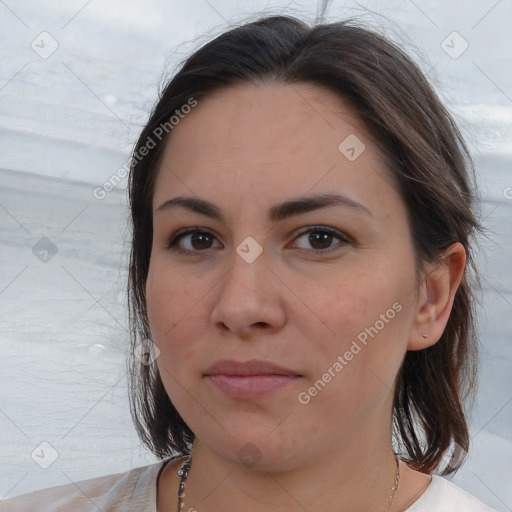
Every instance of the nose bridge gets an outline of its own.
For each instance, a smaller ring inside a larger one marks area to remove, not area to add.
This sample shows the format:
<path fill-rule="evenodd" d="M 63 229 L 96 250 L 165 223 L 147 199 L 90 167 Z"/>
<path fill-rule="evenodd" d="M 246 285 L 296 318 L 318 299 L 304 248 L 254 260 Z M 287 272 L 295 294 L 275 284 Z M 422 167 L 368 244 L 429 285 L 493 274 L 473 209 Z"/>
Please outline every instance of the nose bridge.
<path fill-rule="evenodd" d="M 248 301 L 261 301 L 265 300 L 265 290 L 261 287 L 270 272 L 267 266 L 268 263 L 266 255 L 261 252 L 258 256 L 254 257 L 253 249 L 250 244 L 244 241 L 237 247 L 232 256 L 232 265 L 230 270 L 225 277 L 225 282 L 222 288 L 222 295 L 229 299 L 233 298 L 237 300 L 246 296 Z"/>
<path fill-rule="evenodd" d="M 212 321 L 214 325 L 222 324 L 231 330 L 241 332 L 245 332 L 254 325 L 266 324 L 275 328 L 279 327 L 284 320 L 284 316 L 278 290 L 275 285 L 272 273 L 268 267 L 268 259 L 263 251 L 253 259 L 244 257 L 255 249 L 250 245 L 252 241 L 247 241 L 248 250 L 243 241 L 232 256 L 232 266 L 224 278 L 212 313 Z M 248 252 L 240 251 L 240 247 Z"/>

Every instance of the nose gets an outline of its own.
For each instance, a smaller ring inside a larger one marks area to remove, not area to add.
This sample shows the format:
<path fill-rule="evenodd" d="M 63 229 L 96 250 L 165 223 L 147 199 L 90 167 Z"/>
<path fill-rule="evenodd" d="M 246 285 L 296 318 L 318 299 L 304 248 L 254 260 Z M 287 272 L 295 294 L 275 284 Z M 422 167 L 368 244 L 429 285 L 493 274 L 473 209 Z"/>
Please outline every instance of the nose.
<path fill-rule="evenodd" d="M 248 339 L 263 333 L 268 334 L 279 331 L 285 323 L 286 316 L 282 294 L 282 285 L 268 266 L 263 254 L 251 263 L 247 263 L 236 253 L 233 259 L 233 265 L 218 287 L 218 296 L 211 317 L 212 324 L 222 331 L 230 331 L 241 338 Z"/>

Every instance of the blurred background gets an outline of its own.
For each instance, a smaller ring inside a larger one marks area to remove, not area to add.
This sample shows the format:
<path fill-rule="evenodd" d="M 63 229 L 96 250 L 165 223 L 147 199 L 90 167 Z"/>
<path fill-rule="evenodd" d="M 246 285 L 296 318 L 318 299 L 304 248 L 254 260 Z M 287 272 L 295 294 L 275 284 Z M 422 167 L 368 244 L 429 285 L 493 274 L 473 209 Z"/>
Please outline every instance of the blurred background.
<path fill-rule="evenodd" d="M 512 97 L 511 34 L 512 4 L 511 0 L 351 1 L 265 1 L 195 0 L 111 1 L 81 0 L 56 1 L 0 0 L 0 305 L 0 498 L 130 469 L 157 461 L 139 443 L 129 415 L 125 361 L 128 339 L 125 291 L 128 248 L 126 178 L 129 154 L 163 83 L 181 60 L 205 42 L 231 26 L 261 14 L 290 14 L 311 22 L 318 18 L 331 21 L 354 17 L 400 43 L 421 66 L 459 124 L 474 157 L 482 198 L 481 219 L 488 231 L 476 256 L 483 276 L 479 325 L 482 342 L 480 387 L 471 417 L 472 446 L 467 463 L 451 480 L 499 511 L 512 510 L 512 328 L 510 320 L 512 312 Z"/>

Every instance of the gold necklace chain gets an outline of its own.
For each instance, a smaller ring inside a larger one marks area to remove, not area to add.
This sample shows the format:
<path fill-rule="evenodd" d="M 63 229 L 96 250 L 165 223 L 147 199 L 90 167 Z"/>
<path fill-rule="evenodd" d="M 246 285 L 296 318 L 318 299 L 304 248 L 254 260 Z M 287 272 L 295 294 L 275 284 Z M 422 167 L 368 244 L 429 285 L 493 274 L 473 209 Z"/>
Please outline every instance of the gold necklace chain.
<path fill-rule="evenodd" d="M 181 467 L 178 469 L 177 474 L 180 478 L 180 482 L 177 495 L 178 500 L 177 505 L 177 512 L 183 512 L 184 506 L 185 488 L 186 482 L 190 468 L 191 464 L 191 455 L 189 455 Z M 389 497 L 389 502 L 385 512 L 389 512 L 390 509 L 395 499 L 397 492 L 399 484 L 400 475 L 399 462 L 397 457 L 395 455 L 396 469 L 395 482 L 391 490 Z"/>
<path fill-rule="evenodd" d="M 389 497 L 389 502 L 385 512 L 389 512 L 390 509 L 395 499 L 397 493 L 399 482 L 400 476 L 399 461 L 397 457 L 395 456 L 396 465 L 396 469 L 395 482 L 391 490 L 391 493 Z"/>

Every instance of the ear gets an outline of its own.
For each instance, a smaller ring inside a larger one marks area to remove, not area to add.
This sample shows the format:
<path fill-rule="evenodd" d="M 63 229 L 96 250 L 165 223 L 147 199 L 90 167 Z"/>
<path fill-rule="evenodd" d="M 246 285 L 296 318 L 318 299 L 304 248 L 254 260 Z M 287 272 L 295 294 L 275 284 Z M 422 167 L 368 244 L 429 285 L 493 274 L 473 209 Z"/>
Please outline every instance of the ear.
<path fill-rule="evenodd" d="M 416 315 L 407 347 L 410 350 L 421 350 L 437 343 L 441 337 L 449 318 L 456 292 L 464 275 L 466 262 L 466 252 L 461 242 L 456 242 L 448 247 L 443 254 L 441 262 L 427 265 L 424 270 L 422 279 L 419 285 Z"/>

